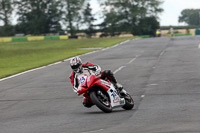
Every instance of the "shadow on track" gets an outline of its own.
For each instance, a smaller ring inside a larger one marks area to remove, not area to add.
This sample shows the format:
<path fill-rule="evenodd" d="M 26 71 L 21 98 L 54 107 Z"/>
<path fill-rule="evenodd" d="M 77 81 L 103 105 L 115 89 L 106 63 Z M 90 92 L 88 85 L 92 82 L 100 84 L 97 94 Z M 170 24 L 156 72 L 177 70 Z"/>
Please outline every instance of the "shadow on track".
<path fill-rule="evenodd" d="M 92 114 L 90 115 L 97 114 L 109 114 L 120 113 L 129 112 L 129 114 L 132 110 L 133 114 L 136 110 L 136 109 L 129 110 L 117 109 L 119 110 L 114 110 L 110 113 L 105 113 L 102 111 L 101 110 L 97 111 L 92 111 L 84 112 L 80 112 L 80 114 Z M 77 111 L 77 113 L 78 113 L 78 112 Z"/>

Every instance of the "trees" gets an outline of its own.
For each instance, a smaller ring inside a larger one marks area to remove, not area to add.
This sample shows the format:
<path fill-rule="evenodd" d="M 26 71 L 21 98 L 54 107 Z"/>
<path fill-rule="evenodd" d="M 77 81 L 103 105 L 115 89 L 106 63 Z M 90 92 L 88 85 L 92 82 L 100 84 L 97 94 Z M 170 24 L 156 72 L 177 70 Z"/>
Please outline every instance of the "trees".
<path fill-rule="evenodd" d="M 86 28 L 86 33 L 90 38 L 94 32 L 95 32 L 93 28 L 93 22 L 96 20 L 93 16 L 91 12 L 92 10 L 89 3 L 88 3 L 86 7 L 83 12 L 83 22 L 86 26 L 87 30 Z"/>
<path fill-rule="evenodd" d="M 73 35 L 74 37 L 76 30 L 78 30 L 79 26 L 79 25 L 81 22 L 81 18 L 82 18 L 81 14 L 81 10 L 83 9 L 85 2 L 85 0 L 63 0 L 63 4 L 66 12 L 65 12 L 63 16 L 64 18 L 65 23 L 66 21 L 67 27 L 72 37 Z"/>
<path fill-rule="evenodd" d="M 62 29 L 60 23 L 62 11 L 61 10 L 62 7 L 59 1 L 57 0 L 16 0 L 15 2 L 18 8 L 18 10 L 17 14 L 19 15 L 19 19 L 18 20 L 19 24 L 15 27 L 18 32 L 22 32 L 26 34 L 32 34 L 36 35 L 50 33 L 55 33 Z"/>
<path fill-rule="evenodd" d="M 111 11 L 105 14 L 105 18 L 103 23 L 102 24 L 102 29 L 103 31 L 111 36 L 115 36 L 117 33 L 118 32 L 120 31 L 120 24 L 116 22 L 120 21 L 119 20 L 119 17 L 118 16 L 114 10 L 111 10 Z"/>
<path fill-rule="evenodd" d="M 0 0 L 0 20 L 3 21 L 4 25 L 4 26 L 8 26 L 10 23 L 10 18 L 12 14 L 13 9 L 12 6 L 12 1 L 10 0 Z"/>
<path fill-rule="evenodd" d="M 158 29 L 159 29 L 160 26 L 158 21 L 157 21 L 156 17 L 152 16 L 150 17 L 146 17 L 140 20 L 139 25 L 134 28 L 134 32 L 138 34 L 136 35 L 149 35 L 156 36 L 156 32 L 154 32 Z"/>
<path fill-rule="evenodd" d="M 0 26 L 0 37 L 3 36 L 14 36 L 15 34 L 15 27 L 11 25 L 8 25 L 4 26 Z"/>
<path fill-rule="evenodd" d="M 154 22 L 156 20 L 158 24 L 157 17 L 158 13 L 162 12 L 164 10 L 159 7 L 159 5 L 163 2 L 156 0 L 104 0 L 105 1 L 101 3 L 104 8 L 105 22 L 107 25 L 106 27 L 110 29 L 110 33 L 111 35 L 115 32 L 116 28 L 121 29 L 126 32 L 130 32 L 133 34 L 145 34 L 139 30 L 142 23 L 143 27 L 142 28 L 146 27 L 147 28 L 148 27 L 148 23 L 147 22 L 144 26 L 143 20 L 144 22 L 145 18 L 151 19 L 152 17 Z"/>
<path fill-rule="evenodd" d="M 0 0 L 0 21 L 2 21 L 4 25 L 0 27 L 0 36 L 10 36 L 14 35 L 14 27 L 10 25 L 11 18 L 10 20 L 13 10 L 12 4 L 13 6 L 12 0 Z"/>
<path fill-rule="evenodd" d="M 181 13 L 181 15 L 179 17 L 179 22 L 184 22 L 188 24 L 189 25 L 195 26 L 199 26 L 200 24 L 200 9 L 184 9 Z"/>
<path fill-rule="evenodd" d="M 13 28 L 12 26 L 6 29 L 9 25 L 11 20 L 10 19 L 14 8 L 18 18 L 18 22 L 15 27 L 15 32 L 20 33 L 38 35 L 49 33 L 57 33 L 62 30 L 61 26 L 66 27 L 68 32 L 73 36 L 80 30 L 80 25 L 87 28 L 85 31 L 88 36 L 91 36 L 95 31 L 93 23 L 95 20 L 94 15 L 91 13 L 92 9 L 89 3 L 86 5 L 89 0 L 0 0 L 0 21 L 4 22 L 5 27 L 1 28 L 1 33 L 12 31 L 9 28 Z M 157 14 L 163 11 L 159 6 L 162 2 L 159 0 L 99 0 L 102 5 L 104 9 L 104 23 L 96 25 L 102 28 L 102 31 L 109 35 L 113 36 L 122 32 L 126 32 L 134 34 L 145 34 L 150 33 L 153 35 L 155 28 L 159 26 Z M 197 21 L 195 19 L 193 22 Z"/>

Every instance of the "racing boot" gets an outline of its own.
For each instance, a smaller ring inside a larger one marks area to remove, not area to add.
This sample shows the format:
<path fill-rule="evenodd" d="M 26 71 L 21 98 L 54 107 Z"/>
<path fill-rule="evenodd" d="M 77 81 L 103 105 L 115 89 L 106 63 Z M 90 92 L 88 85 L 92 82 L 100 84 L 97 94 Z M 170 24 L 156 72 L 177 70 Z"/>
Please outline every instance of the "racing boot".
<path fill-rule="evenodd" d="M 123 89 L 119 92 L 120 96 L 124 97 L 127 96 L 127 92 Z"/>
<path fill-rule="evenodd" d="M 124 90 L 122 85 L 118 83 L 115 83 L 115 85 L 116 89 L 121 96 L 125 96 L 126 95 L 126 91 Z"/>
<path fill-rule="evenodd" d="M 116 83 L 116 85 L 119 91 L 119 94 L 122 96 L 126 96 L 126 91 L 124 90 L 122 85 L 118 83 Z"/>
<path fill-rule="evenodd" d="M 116 78 L 115 78 L 113 73 L 109 70 L 106 70 L 102 72 L 103 78 L 105 76 L 106 77 L 112 82 L 116 89 L 119 93 L 123 90 L 123 86 L 117 82 Z"/>
<path fill-rule="evenodd" d="M 94 105 L 90 100 L 85 97 L 83 98 L 83 102 L 82 102 L 85 107 L 89 108 L 93 106 Z"/>
<path fill-rule="evenodd" d="M 124 88 L 123 87 L 121 84 L 117 83 L 116 82 L 116 86 L 119 91 L 120 91 Z"/>

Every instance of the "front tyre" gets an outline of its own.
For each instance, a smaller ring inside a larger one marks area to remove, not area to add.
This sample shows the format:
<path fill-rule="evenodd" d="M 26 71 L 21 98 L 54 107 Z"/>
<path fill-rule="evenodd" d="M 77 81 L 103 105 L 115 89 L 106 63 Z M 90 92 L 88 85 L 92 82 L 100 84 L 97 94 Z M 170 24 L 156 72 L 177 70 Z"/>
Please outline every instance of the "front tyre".
<path fill-rule="evenodd" d="M 108 96 L 102 93 L 100 94 L 102 95 L 97 94 L 97 92 L 93 91 L 90 93 L 90 97 L 93 102 L 97 107 L 103 111 L 103 112 L 108 113 L 112 112 L 112 109 L 109 98 Z"/>
<path fill-rule="evenodd" d="M 122 108 L 126 110 L 131 110 L 134 106 L 134 101 L 131 96 L 131 95 L 127 93 L 125 97 L 124 96 L 125 100 L 125 104 Z"/>

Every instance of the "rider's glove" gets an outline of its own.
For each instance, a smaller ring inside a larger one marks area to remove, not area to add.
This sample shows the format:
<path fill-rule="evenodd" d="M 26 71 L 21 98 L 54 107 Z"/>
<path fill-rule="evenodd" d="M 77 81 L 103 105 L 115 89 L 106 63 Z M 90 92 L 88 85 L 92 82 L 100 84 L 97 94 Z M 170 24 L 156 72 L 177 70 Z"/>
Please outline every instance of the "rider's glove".
<path fill-rule="evenodd" d="M 73 90 L 76 94 L 78 89 L 79 88 L 74 87 L 73 86 Z"/>
<path fill-rule="evenodd" d="M 77 92 L 78 90 L 78 88 L 74 87 L 73 86 L 73 90 L 78 96 L 81 95 Z"/>
<path fill-rule="evenodd" d="M 96 76 L 101 75 L 101 67 L 97 65 L 96 68 L 95 74 Z"/>
<path fill-rule="evenodd" d="M 98 70 L 95 72 L 95 75 L 99 75 L 101 72 L 102 71 Z"/>

